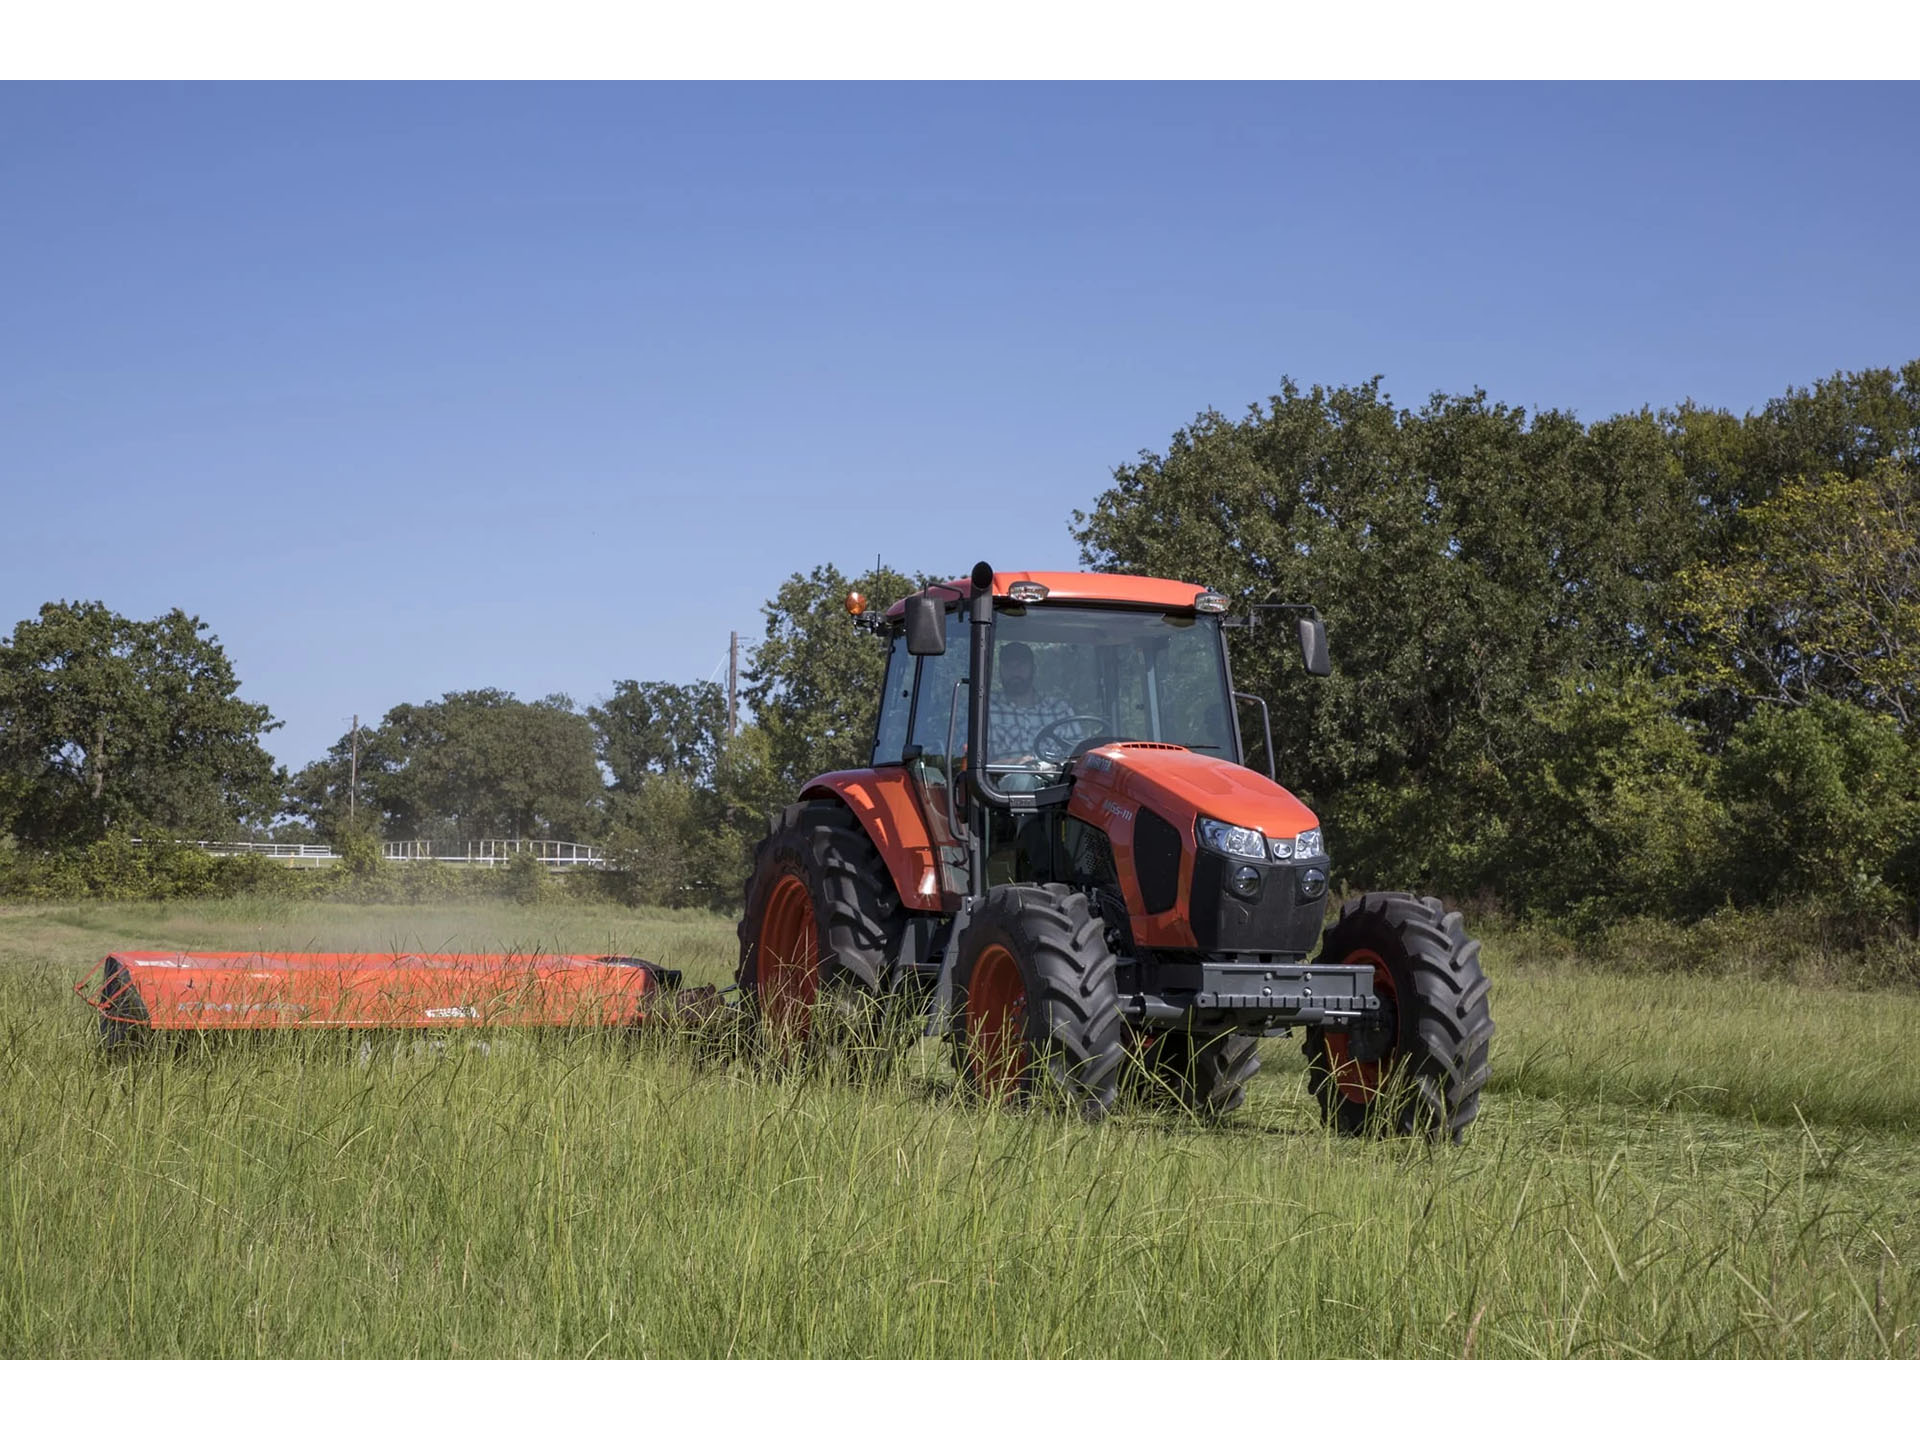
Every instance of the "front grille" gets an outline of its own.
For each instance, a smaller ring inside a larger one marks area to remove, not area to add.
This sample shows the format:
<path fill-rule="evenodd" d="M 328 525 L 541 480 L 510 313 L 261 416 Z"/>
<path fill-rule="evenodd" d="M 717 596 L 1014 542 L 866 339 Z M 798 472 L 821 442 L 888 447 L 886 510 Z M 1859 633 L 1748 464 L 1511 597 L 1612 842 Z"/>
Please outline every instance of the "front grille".
<path fill-rule="evenodd" d="M 1325 894 L 1311 901 L 1299 898 L 1294 865 L 1255 866 L 1261 873 L 1261 889 L 1253 900 L 1242 900 L 1225 887 L 1228 870 L 1248 863 L 1203 850 L 1196 857 L 1189 903 L 1189 918 L 1197 943 L 1204 951 L 1305 955 L 1317 945 L 1325 910 Z"/>

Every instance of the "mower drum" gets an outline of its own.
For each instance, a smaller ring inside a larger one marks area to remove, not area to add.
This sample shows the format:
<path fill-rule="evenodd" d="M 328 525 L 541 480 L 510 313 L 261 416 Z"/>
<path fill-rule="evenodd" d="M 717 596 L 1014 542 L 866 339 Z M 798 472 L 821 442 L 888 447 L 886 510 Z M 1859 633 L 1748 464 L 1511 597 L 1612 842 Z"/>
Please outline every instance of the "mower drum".
<path fill-rule="evenodd" d="M 109 1043 L 129 1038 L 134 1030 L 183 1031 L 296 1028 L 368 1029 L 539 1026 L 621 1027 L 643 1021 L 657 990 L 677 987 L 680 974 L 631 957 L 533 954 L 416 954 L 119 952 L 108 956 L 75 990 L 101 1014 L 102 1034 Z"/>

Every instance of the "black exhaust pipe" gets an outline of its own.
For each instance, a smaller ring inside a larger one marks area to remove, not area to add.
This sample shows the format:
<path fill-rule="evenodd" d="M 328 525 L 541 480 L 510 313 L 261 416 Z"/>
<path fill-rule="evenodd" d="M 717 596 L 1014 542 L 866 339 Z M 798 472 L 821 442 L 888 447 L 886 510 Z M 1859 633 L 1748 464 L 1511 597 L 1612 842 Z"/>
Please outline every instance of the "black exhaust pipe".
<path fill-rule="evenodd" d="M 1003 810 L 1011 805 L 1008 794 L 1000 789 L 986 770 L 989 742 L 990 697 L 993 659 L 993 567 L 983 560 L 973 568 L 970 619 L 969 748 L 972 760 L 967 769 L 971 786 L 980 802 Z"/>

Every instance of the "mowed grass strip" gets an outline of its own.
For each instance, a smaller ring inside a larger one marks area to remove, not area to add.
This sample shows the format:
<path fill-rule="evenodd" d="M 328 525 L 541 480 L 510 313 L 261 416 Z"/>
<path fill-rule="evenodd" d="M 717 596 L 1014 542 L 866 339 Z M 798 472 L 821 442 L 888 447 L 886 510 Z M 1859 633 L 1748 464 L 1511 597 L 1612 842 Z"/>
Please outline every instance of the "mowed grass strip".
<path fill-rule="evenodd" d="M 225 905 L 60 907 L 0 913 L 0 1350 L 6 1356 L 728 1356 L 1518 1356 L 1541 1355 L 1898 1356 L 1920 1355 L 1920 1062 L 1892 1041 L 1920 1021 L 1916 998 L 1677 978 L 1632 983 L 1492 953 L 1496 990 L 1495 1086 L 1467 1147 L 1336 1141 L 1317 1125 L 1293 1043 L 1273 1041 L 1247 1110 L 1218 1126 L 1138 1106 L 1099 1126 L 968 1103 L 932 1041 L 872 1083 L 702 1062 L 677 1038 L 593 1034 L 269 1035 L 104 1061 L 70 984 L 108 949 L 118 946 L 586 950 L 641 954 L 709 981 L 731 969 L 732 925 L 711 917 L 579 907 L 351 910 L 232 901 Z"/>

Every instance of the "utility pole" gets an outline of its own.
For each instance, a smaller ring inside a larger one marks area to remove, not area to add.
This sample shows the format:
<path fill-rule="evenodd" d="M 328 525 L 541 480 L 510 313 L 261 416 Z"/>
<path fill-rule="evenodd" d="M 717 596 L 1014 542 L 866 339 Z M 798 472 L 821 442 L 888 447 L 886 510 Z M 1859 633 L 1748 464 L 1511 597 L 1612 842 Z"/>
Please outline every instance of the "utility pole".
<path fill-rule="evenodd" d="M 356 712 L 352 718 L 349 802 L 349 826 L 354 829 L 356 807 L 357 789 L 358 735 L 358 720 Z"/>
<path fill-rule="evenodd" d="M 727 703 L 727 718 L 729 739 L 737 733 L 738 650 L 739 636 L 737 630 L 730 633 Z"/>

